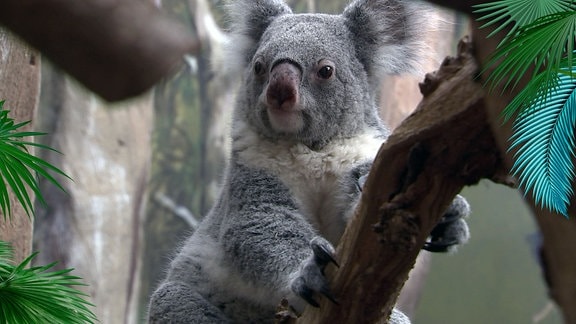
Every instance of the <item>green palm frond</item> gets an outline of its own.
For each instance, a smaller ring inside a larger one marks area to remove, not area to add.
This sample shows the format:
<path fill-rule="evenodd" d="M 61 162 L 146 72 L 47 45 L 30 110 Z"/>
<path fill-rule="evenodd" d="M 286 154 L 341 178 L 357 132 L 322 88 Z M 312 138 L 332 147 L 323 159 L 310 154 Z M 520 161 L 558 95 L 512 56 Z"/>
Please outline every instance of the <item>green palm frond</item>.
<path fill-rule="evenodd" d="M 574 10 L 576 4 L 571 0 L 503 0 L 475 5 L 475 13 L 484 15 L 478 18 L 478 21 L 488 20 L 489 21 L 480 27 L 484 28 L 499 23 L 498 27 L 488 35 L 490 37 L 504 29 L 510 27 L 508 35 L 514 35 L 520 28 L 528 25 L 542 17 L 558 13 Z"/>
<path fill-rule="evenodd" d="M 560 68 L 561 61 L 566 58 L 571 62 L 574 43 L 574 36 L 576 32 L 576 11 L 568 11 L 545 16 L 521 28 L 517 35 L 502 44 L 487 63 L 487 67 L 497 66 L 487 79 L 487 83 L 493 88 L 499 84 L 503 84 L 505 88 L 514 88 L 529 69 L 533 68 L 533 77 L 544 70 L 549 72 L 548 77 L 543 81 L 549 88 L 553 88 L 552 79 L 552 71 Z"/>
<path fill-rule="evenodd" d="M 511 148 L 520 147 L 515 155 L 515 161 L 512 171 L 519 178 L 521 186 L 532 191 L 537 204 L 560 213 L 566 216 L 570 197 L 574 194 L 571 184 L 575 176 L 573 160 L 575 149 L 575 142 L 574 129 L 576 125 L 576 79 L 564 73 L 556 73 L 557 83 L 556 87 L 547 90 L 546 100 L 536 100 L 531 107 L 520 114 L 514 123 L 514 133 L 511 139 L 512 143 Z"/>
<path fill-rule="evenodd" d="M 1 241 L 0 242 L 0 264 L 2 264 L 9 263 L 12 257 L 12 251 L 9 244 L 7 242 Z"/>
<path fill-rule="evenodd" d="M 44 145 L 32 142 L 24 141 L 24 137 L 31 137 L 43 135 L 45 133 L 33 132 L 22 132 L 18 130 L 30 122 L 15 123 L 13 119 L 8 116 L 9 111 L 3 109 L 4 101 L 0 101 L 0 208 L 5 218 L 10 216 L 11 207 L 8 192 L 8 187 L 13 192 L 19 202 L 23 205 L 25 212 L 29 215 L 34 214 L 33 203 L 28 193 L 27 188 L 31 189 L 40 203 L 45 204 L 44 199 L 39 189 L 37 178 L 38 175 L 45 178 L 62 190 L 65 190 L 52 175 L 51 172 L 70 178 L 56 167 L 47 162 L 32 155 L 28 152 L 27 147 L 35 147 L 43 149 L 54 150 Z"/>
<path fill-rule="evenodd" d="M 573 57 L 573 61 L 571 62 L 566 59 L 563 59 L 560 64 L 560 69 L 547 69 L 535 75 L 517 95 L 513 99 L 502 112 L 502 116 L 505 122 L 511 119 L 519 112 L 524 111 L 529 112 L 540 107 L 538 102 L 542 103 L 549 98 L 546 97 L 551 93 L 549 89 L 557 88 L 559 79 L 557 74 L 562 74 L 568 76 L 575 76 L 570 71 L 572 66 L 576 66 L 576 57 Z"/>
<path fill-rule="evenodd" d="M 71 269 L 48 272 L 55 264 L 28 268 L 29 264 L 36 254 L 32 255 L 18 265 L 12 265 L 8 260 L 11 254 L 11 250 L 8 244 L 0 241 L 0 323 L 68 323 L 72 324 L 81 323 L 94 323 L 97 319 L 88 307 L 94 306 L 83 299 L 86 295 L 72 287 L 82 285 L 78 277 L 70 275 Z"/>

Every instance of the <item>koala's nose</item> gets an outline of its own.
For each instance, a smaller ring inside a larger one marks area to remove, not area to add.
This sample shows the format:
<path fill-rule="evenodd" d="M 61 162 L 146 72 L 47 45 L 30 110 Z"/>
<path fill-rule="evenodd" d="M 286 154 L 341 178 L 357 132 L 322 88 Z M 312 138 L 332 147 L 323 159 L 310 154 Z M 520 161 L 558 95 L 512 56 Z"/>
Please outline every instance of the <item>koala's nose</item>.
<path fill-rule="evenodd" d="M 295 108 L 298 103 L 299 93 L 299 87 L 301 76 L 301 72 L 298 66 L 290 62 L 283 62 L 274 66 L 270 72 L 269 83 L 266 92 L 266 97 L 268 105 L 272 108 L 284 110 L 290 110 Z"/>

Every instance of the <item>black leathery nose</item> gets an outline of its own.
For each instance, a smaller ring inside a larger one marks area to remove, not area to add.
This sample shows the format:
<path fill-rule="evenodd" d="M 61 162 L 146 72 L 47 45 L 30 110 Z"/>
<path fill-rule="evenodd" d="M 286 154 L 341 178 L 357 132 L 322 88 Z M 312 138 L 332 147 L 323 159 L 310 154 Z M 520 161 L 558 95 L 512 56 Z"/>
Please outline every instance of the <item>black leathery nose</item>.
<path fill-rule="evenodd" d="M 272 69 L 266 94 L 268 103 L 272 108 L 289 110 L 297 104 L 298 100 L 298 85 L 299 87 L 301 73 L 298 67 L 293 64 L 288 62 L 284 62 L 277 65 Z"/>

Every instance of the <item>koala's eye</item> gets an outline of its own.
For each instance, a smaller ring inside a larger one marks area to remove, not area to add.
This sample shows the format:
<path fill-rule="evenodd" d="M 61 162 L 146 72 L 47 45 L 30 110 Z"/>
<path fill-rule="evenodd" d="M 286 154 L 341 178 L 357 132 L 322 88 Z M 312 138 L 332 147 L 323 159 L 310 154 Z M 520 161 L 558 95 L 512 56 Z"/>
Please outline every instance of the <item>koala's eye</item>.
<path fill-rule="evenodd" d="M 329 66 L 330 65 L 326 65 L 322 67 L 321 67 L 319 71 L 318 72 L 318 76 L 322 78 L 323 79 L 328 79 L 332 76 L 333 72 L 333 67 Z"/>
<path fill-rule="evenodd" d="M 261 60 L 257 60 L 254 64 L 254 68 L 253 66 L 254 72 L 257 76 L 258 74 L 258 76 L 263 74 L 265 69 L 264 70 L 264 65 Z"/>
<path fill-rule="evenodd" d="M 331 61 L 327 60 L 323 60 L 319 62 L 319 68 L 317 74 L 317 76 L 321 79 L 327 80 L 331 78 L 333 75 L 335 70 L 334 65 Z"/>

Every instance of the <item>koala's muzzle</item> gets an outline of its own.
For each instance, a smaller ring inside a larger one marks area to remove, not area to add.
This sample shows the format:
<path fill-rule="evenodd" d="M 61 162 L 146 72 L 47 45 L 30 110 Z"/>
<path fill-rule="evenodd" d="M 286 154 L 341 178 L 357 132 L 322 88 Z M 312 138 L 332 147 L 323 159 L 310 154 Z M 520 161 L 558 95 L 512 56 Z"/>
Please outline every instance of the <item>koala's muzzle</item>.
<path fill-rule="evenodd" d="M 287 111 L 297 109 L 299 99 L 299 92 L 298 88 L 301 80 L 301 72 L 299 67 L 290 62 L 283 62 L 274 66 L 270 72 L 269 83 L 266 92 L 266 97 L 269 108 Z"/>

